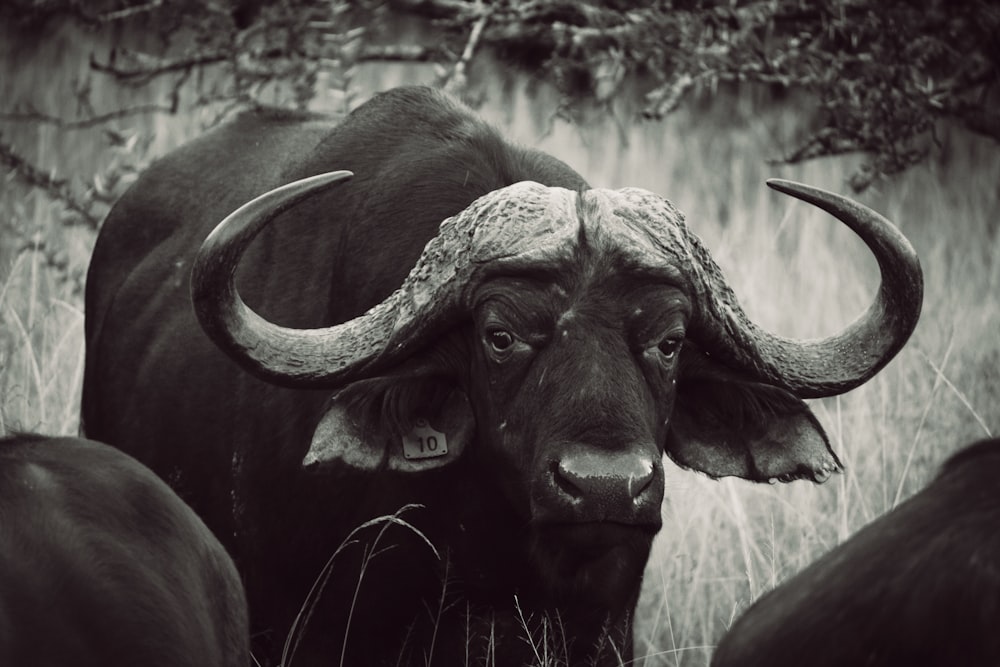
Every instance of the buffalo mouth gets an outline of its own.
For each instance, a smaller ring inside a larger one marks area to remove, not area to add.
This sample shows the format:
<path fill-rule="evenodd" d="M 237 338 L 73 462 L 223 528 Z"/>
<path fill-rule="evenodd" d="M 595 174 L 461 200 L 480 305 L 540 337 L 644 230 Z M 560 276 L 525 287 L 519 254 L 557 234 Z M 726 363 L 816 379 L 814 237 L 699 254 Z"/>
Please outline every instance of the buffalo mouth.
<path fill-rule="evenodd" d="M 533 527 L 530 556 L 539 585 L 551 600 L 570 605 L 591 605 L 610 613 L 625 610 L 634 602 L 653 540 L 660 527 L 659 523 L 626 523 L 606 521 L 537 524 Z"/>
<path fill-rule="evenodd" d="M 537 525 L 535 531 L 541 541 L 560 546 L 582 558 L 588 557 L 598 557 L 609 550 L 617 548 L 642 546 L 650 542 L 660 529 L 660 522 L 638 523 L 627 523 L 616 521 L 581 521 L 577 522 L 554 522 Z"/>

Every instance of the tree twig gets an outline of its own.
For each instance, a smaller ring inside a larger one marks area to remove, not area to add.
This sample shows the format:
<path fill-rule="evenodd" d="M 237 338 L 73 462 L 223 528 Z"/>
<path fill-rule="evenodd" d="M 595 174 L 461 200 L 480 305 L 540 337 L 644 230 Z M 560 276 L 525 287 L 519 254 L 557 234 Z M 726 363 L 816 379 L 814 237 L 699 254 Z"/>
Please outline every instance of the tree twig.
<path fill-rule="evenodd" d="M 69 210 L 78 215 L 87 226 L 95 230 L 99 227 L 100 221 L 90 210 L 86 205 L 74 196 L 67 181 L 47 174 L 43 172 L 15 151 L 13 147 L 0 136 L 0 163 L 12 171 L 19 180 L 27 185 L 45 192 L 48 197 L 63 204 Z"/>
<path fill-rule="evenodd" d="M 149 104 L 123 108 L 88 118 L 69 120 L 39 112 L 35 110 L 20 112 L 0 112 L 0 121 L 15 122 L 31 122 L 54 125 L 64 130 L 76 130 L 87 129 L 116 120 L 129 117 L 157 113 L 176 114 L 178 106 L 176 98 L 170 106 L 155 104 Z"/>
<path fill-rule="evenodd" d="M 473 56 L 478 45 L 484 29 L 490 19 L 491 13 L 489 9 L 484 9 L 474 24 L 462 54 L 455 63 L 448 78 L 444 83 L 444 90 L 451 92 L 458 92 L 465 88 L 467 81 L 466 69 Z"/>
<path fill-rule="evenodd" d="M 172 73 L 181 72 L 187 73 L 196 68 L 227 61 L 233 57 L 230 50 L 221 50 L 193 54 L 181 58 L 171 59 L 154 59 L 150 58 L 148 62 L 137 67 L 129 68 L 118 67 L 111 63 L 101 63 L 91 55 L 90 66 L 92 70 L 110 75 L 126 83 L 137 85 L 142 85 L 159 76 Z M 139 54 L 133 54 L 137 60 L 141 59 Z"/>

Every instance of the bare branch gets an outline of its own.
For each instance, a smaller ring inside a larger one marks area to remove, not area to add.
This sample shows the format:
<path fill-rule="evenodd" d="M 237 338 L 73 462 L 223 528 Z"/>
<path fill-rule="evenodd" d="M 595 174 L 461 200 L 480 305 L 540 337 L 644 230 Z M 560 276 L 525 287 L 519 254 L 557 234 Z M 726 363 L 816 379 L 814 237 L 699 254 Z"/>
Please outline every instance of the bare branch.
<path fill-rule="evenodd" d="M 794 150 L 782 157 L 769 159 L 768 163 L 773 165 L 784 164 L 794 164 L 817 158 L 848 154 L 864 150 L 865 148 L 857 143 L 839 136 L 832 128 L 824 128 L 811 135 Z"/>
<path fill-rule="evenodd" d="M 91 55 L 90 67 L 95 71 L 111 75 L 123 82 L 133 85 L 143 85 L 155 78 L 167 74 L 181 72 L 187 73 L 196 68 L 227 61 L 234 55 L 229 51 L 211 51 L 173 59 L 159 59 L 135 53 L 128 54 L 141 64 L 131 68 L 118 67 L 110 63 L 100 63 Z"/>
<path fill-rule="evenodd" d="M 79 216 L 83 223 L 95 230 L 99 227 L 100 219 L 92 213 L 86 205 L 74 196 L 67 181 L 44 173 L 15 151 L 13 147 L 0 136 L 0 163 L 7 167 L 22 182 L 27 185 L 43 191 L 49 198 L 59 202 L 72 212 Z"/>
<path fill-rule="evenodd" d="M 490 10 L 484 10 L 473 26 L 463 52 L 455 63 L 450 75 L 444 83 L 444 89 L 453 92 L 462 91 L 465 87 L 467 82 L 466 77 L 466 69 L 473 56 L 478 45 L 484 29 L 490 18 L 491 14 Z"/>
<path fill-rule="evenodd" d="M 124 20 L 142 14 L 151 12 L 160 8 L 164 4 L 163 0 L 153 0 L 145 4 L 128 7 L 118 10 L 114 10 L 96 14 L 95 18 L 98 22 L 107 23 Z"/>
<path fill-rule="evenodd" d="M 152 104 L 141 105 L 119 109 L 113 111 L 83 119 L 68 120 L 33 110 L 22 112 L 0 112 L 0 121 L 19 122 L 31 122 L 54 125 L 64 130 L 82 130 L 105 124 L 111 121 L 131 117 L 156 113 L 175 114 L 177 110 L 177 101 L 175 97 L 171 106 Z"/>
<path fill-rule="evenodd" d="M 464 0 L 390 0 L 390 6 L 394 9 L 431 18 L 447 18 L 454 19 L 476 11 L 477 2 L 468 2 Z"/>
<path fill-rule="evenodd" d="M 153 0 L 123 7 L 119 9 L 111 9 L 100 11 L 93 11 L 84 0 L 7 0 L 4 6 L 0 7 L 0 15 L 11 17 L 19 25 L 31 25 L 42 24 L 49 20 L 64 17 L 89 27 L 97 27 L 129 19 L 145 14 L 150 14 L 162 9 L 166 4 L 165 0 Z"/>
<path fill-rule="evenodd" d="M 384 46 L 366 45 L 357 56 L 356 60 L 360 62 L 364 61 L 433 62 L 442 59 L 446 52 L 439 47 L 433 46 L 407 45 L 388 45 Z"/>

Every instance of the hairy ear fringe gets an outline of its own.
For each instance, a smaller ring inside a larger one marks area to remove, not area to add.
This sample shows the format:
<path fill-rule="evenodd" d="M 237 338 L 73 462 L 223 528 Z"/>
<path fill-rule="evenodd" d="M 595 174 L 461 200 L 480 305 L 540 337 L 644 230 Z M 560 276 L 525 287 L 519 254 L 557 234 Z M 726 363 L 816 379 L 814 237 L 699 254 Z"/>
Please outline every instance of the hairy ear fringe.
<path fill-rule="evenodd" d="M 667 446 L 668 454 L 681 465 L 701 471 L 713 477 L 737 476 L 754 481 L 790 480 L 805 478 L 819 483 L 842 468 L 821 425 L 806 403 L 785 388 L 760 382 L 707 357 L 689 353 L 688 360 L 683 358 Z"/>
<path fill-rule="evenodd" d="M 398 439 L 412 430 L 417 419 L 439 414 L 446 400 L 455 389 L 452 382 L 442 376 L 416 376 L 404 377 L 388 375 L 358 381 L 349 385 L 338 394 L 337 399 L 344 407 L 349 417 L 357 423 L 361 424 L 366 437 L 380 434 Z"/>
<path fill-rule="evenodd" d="M 725 380 L 706 377 L 679 380 L 676 409 L 696 416 L 703 428 L 711 429 L 715 427 L 740 432 L 751 438 L 757 438 L 764 434 L 775 417 L 809 413 L 808 408 L 795 396 L 782 388 L 758 382 Z"/>

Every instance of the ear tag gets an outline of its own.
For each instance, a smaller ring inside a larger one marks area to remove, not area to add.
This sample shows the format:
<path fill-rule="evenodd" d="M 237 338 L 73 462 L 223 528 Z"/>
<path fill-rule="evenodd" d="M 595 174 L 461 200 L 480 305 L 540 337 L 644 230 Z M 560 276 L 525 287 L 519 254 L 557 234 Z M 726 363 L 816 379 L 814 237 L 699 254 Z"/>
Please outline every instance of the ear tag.
<path fill-rule="evenodd" d="M 418 418 L 415 423 L 414 428 L 407 434 L 402 437 L 403 450 L 405 459 L 423 459 L 443 456 L 448 453 L 447 440 L 445 434 L 432 428 L 426 419 Z"/>

